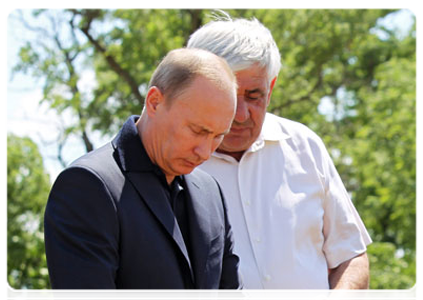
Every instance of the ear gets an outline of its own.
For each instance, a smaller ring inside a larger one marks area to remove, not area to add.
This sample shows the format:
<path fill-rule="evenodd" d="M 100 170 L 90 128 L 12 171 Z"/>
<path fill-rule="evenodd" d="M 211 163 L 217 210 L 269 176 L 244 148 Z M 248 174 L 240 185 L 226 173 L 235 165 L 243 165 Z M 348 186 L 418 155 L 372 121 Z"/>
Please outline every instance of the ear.
<path fill-rule="evenodd" d="M 152 86 L 148 91 L 145 100 L 145 109 L 149 117 L 154 117 L 160 105 L 164 103 L 164 97 L 159 88 L 155 86 Z"/>
<path fill-rule="evenodd" d="M 269 92 L 266 106 L 268 106 L 269 105 L 272 92 L 277 79 L 277 76 L 275 76 L 272 80 L 270 84 L 270 88 Z"/>

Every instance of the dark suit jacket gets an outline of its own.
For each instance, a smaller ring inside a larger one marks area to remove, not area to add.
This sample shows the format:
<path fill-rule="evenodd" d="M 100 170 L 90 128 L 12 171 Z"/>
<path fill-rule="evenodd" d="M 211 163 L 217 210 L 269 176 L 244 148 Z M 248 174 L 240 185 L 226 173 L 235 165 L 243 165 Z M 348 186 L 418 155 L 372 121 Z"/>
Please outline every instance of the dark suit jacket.
<path fill-rule="evenodd" d="M 228 221 L 223 197 L 217 182 L 203 171 L 196 170 L 184 177 L 188 191 L 187 208 L 189 217 L 191 248 L 190 257 L 171 207 L 157 176 L 153 176 L 146 162 L 147 158 L 135 126 L 136 117 L 132 116 L 125 124 L 115 139 L 110 143 L 78 159 L 59 175 L 51 191 L 45 213 L 45 240 L 47 260 L 52 288 L 105 289 L 121 288 L 126 289 L 171 289 L 194 288 L 202 289 L 239 288 L 238 265 L 240 260 L 233 253 L 232 231 Z"/>

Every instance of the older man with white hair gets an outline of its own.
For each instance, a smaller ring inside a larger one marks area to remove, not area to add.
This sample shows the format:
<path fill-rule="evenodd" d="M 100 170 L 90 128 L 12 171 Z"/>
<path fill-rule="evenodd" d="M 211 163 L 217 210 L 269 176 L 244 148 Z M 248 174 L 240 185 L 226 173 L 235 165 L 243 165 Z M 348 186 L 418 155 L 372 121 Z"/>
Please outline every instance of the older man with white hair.
<path fill-rule="evenodd" d="M 321 139 L 304 125 L 266 112 L 281 65 L 279 51 L 269 30 L 256 20 L 232 19 L 228 17 L 207 24 L 192 34 L 187 47 L 206 49 L 226 59 L 237 78 L 238 85 L 236 114 L 229 133 L 211 158 L 199 167 L 216 178 L 228 200 L 228 215 L 234 231 L 235 251 L 240 257 L 240 268 L 245 288 L 258 289 L 264 288 L 319 289 L 337 288 L 350 289 L 368 288 L 369 270 L 366 248 L 371 240 L 345 188 Z"/>

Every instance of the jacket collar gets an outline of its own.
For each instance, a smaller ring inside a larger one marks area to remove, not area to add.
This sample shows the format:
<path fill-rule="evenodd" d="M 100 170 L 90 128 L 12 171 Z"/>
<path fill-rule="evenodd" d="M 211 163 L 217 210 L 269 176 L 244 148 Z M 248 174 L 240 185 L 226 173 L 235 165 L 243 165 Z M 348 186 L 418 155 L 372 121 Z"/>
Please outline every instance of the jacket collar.
<path fill-rule="evenodd" d="M 135 123 L 140 117 L 134 114 L 133 116 L 129 117 L 117 135 L 112 142 L 114 148 L 115 148 L 121 164 L 123 171 L 130 172 L 130 171 L 139 172 L 151 172 L 162 173 L 161 169 L 157 165 L 153 164 L 147 153 L 140 137 Z"/>

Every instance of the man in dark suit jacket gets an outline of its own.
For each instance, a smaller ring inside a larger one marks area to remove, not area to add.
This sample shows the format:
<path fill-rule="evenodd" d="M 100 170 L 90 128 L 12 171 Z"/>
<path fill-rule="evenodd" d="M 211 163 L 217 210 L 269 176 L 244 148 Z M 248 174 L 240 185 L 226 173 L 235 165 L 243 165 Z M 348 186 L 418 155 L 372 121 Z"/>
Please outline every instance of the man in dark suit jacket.
<path fill-rule="evenodd" d="M 236 94 L 236 80 L 225 61 L 206 51 L 180 49 L 172 51 L 164 58 L 151 79 L 142 115 L 130 117 L 112 142 L 78 159 L 59 175 L 51 191 L 45 213 L 45 238 L 47 261 L 52 288 L 81 289 L 119 288 L 128 289 L 194 289 L 239 288 L 238 265 L 240 260 L 233 252 L 232 232 L 227 217 L 224 199 L 219 186 L 212 177 L 194 168 L 206 160 L 217 147 L 229 129 L 235 112 Z"/>

